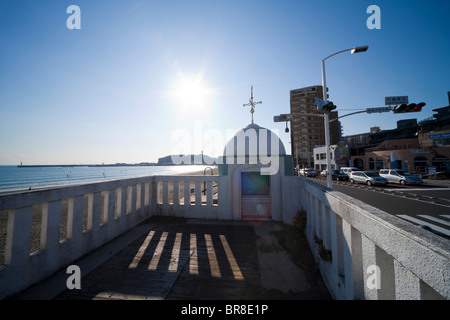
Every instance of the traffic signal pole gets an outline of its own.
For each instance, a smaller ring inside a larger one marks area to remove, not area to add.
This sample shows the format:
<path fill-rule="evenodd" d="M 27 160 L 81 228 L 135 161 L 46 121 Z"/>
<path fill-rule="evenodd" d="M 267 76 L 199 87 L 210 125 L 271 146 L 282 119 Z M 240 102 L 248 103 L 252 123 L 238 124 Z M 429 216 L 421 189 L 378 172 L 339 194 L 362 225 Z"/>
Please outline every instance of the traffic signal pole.
<path fill-rule="evenodd" d="M 326 177 L 327 181 L 327 186 L 328 188 L 332 188 L 332 174 L 331 161 L 330 142 L 330 138 L 329 117 L 328 112 L 324 112 L 324 117 L 325 137 L 326 151 L 327 173 Z M 327 88 L 326 84 L 325 63 L 325 61 L 328 57 L 322 60 L 322 77 L 323 97 L 324 102 L 328 102 Z"/>
<path fill-rule="evenodd" d="M 391 107 L 383 107 L 379 108 L 368 108 L 365 110 L 355 112 L 344 115 L 336 118 L 329 121 L 330 123 L 334 121 L 336 121 L 344 117 L 362 113 L 370 113 L 368 114 L 374 113 L 378 113 L 389 112 L 393 110 L 395 110 Z"/>

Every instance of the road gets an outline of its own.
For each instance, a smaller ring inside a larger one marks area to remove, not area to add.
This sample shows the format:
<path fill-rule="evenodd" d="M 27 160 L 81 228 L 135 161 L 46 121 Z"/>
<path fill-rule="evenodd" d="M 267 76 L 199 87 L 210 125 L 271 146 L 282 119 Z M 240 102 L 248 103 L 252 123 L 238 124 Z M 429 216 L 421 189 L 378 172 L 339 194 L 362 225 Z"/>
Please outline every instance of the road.
<path fill-rule="evenodd" d="M 433 188 L 421 186 L 416 186 L 400 187 L 390 184 L 385 187 L 370 187 L 360 184 L 352 184 L 348 182 L 337 182 L 333 181 L 333 188 L 338 191 L 360 200 L 366 203 L 386 212 L 397 216 L 414 224 L 419 225 L 433 229 L 436 233 L 450 240 L 450 188 Z M 322 184 L 326 184 L 324 180 L 320 179 L 313 179 Z"/>

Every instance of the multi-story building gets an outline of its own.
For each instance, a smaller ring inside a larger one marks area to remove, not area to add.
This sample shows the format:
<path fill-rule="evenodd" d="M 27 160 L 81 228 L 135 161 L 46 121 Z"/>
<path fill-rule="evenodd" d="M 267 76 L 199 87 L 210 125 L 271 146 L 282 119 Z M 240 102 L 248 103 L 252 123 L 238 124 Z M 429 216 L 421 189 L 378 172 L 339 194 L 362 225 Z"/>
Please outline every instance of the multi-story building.
<path fill-rule="evenodd" d="M 291 125 L 291 150 L 294 160 L 294 165 L 299 168 L 312 167 L 314 163 L 314 155 L 313 150 L 316 146 L 325 145 L 325 133 L 324 120 L 322 114 L 318 112 L 315 103 L 315 98 L 317 97 L 323 100 L 323 87 L 319 85 L 290 90 L 290 112 L 292 116 Z M 330 122 L 330 144 L 337 144 L 341 137 L 341 128 L 338 120 Z M 337 119 L 339 113 L 335 112 L 331 112 L 329 116 L 329 120 Z"/>
<path fill-rule="evenodd" d="M 351 165 L 365 170 L 378 170 L 384 168 L 388 168 L 394 166 L 404 168 L 412 172 L 427 173 L 429 167 L 433 167 L 438 172 L 450 174 L 450 94 L 449 97 L 449 106 L 433 109 L 436 113 L 430 118 L 417 122 L 417 119 L 413 119 L 401 120 L 397 122 L 397 128 L 389 130 L 379 130 L 379 128 L 371 128 L 371 132 L 358 135 L 344 137 L 343 141 L 349 145 L 351 160 Z"/>
<path fill-rule="evenodd" d="M 331 166 L 331 170 L 335 170 L 344 167 L 349 166 L 349 159 L 348 146 L 344 144 L 339 145 L 330 145 Z M 314 148 L 314 167 L 316 171 L 322 171 L 327 169 L 326 149 L 325 145 L 321 147 Z"/>

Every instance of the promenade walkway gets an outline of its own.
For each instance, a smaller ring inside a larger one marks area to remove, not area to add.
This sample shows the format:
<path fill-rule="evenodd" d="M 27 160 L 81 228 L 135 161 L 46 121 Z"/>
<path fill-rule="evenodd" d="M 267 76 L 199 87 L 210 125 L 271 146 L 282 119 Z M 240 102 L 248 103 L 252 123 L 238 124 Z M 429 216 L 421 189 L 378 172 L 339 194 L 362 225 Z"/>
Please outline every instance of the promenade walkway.
<path fill-rule="evenodd" d="M 66 282 L 70 275 L 63 270 L 51 278 L 17 295 L 12 299 L 55 299 L 59 300 L 76 299 L 158 300 L 189 299 L 199 300 L 246 299 L 250 300 L 265 299 L 309 299 L 322 300 L 331 298 L 318 270 L 310 249 L 299 228 L 272 221 L 217 221 L 163 217 L 153 217 L 134 229 L 74 263 L 80 267 L 82 275 L 81 282 L 81 289 L 67 289 Z"/>

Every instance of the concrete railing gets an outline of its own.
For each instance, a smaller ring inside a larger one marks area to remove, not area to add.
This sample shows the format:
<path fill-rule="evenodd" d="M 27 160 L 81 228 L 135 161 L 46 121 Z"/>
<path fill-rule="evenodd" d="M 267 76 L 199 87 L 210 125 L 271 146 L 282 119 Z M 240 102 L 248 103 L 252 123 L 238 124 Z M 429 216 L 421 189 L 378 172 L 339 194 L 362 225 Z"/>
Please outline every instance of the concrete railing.
<path fill-rule="evenodd" d="M 237 218 L 232 215 L 231 202 L 231 190 L 224 186 L 228 184 L 222 182 L 228 178 L 223 176 L 154 176 L 156 214 L 161 215 L 191 218 L 213 219 L 222 220 L 231 220 Z"/>
<path fill-rule="evenodd" d="M 428 299 L 450 299 L 450 241 L 438 236 L 410 223 L 341 193 L 326 188 L 307 179 L 283 177 L 283 199 L 293 199 L 292 190 L 297 194 L 297 201 L 291 202 L 284 212 L 294 212 L 295 207 L 306 212 L 307 220 L 305 231 L 309 245 L 319 265 L 320 270 L 331 293 L 336 299 L 387 299 L 391 300 Z M 285 214 L 284 221 L 292 224 L 292 216 Z"/>
<path fill-rule="evenodd" d="M 0 298 L 8 297 L 42 280 L 72 263 L 81 257 L 129 230 L 154 214 L 180 217 L 214 219 L 232 219 L 230 206 L 226 204 L 219 206 L 219 201 L 230 204 L 229 193 L 219 187 L 222 176 L 150 176 L 146 177 L 110 181 L 4 195 L 0 196 L 0 218 L 7 218 L 0 221 L 0 233 L 6 233 L 6 238 L 0 239 L 0 271 Z"/>
<path fill-rule="evenodd" d="M 79 258 L 132 228 L 149 217 L 153 210 L 153 177 L 146 177 L 111 181 L 12 194 L 0 196 L 0 211 L 3 217 L 2 227 L 7 230 L 2 230 L 7 236 L 3 239 L 2 262 L 0 266 L 0 298 L 4 298 L 19 292 L 29 286 L 42 280 L 74 262 Z"/>
<path fill-rule="evenodd" d="M 155 214 L 181 217 L 226 220 L 239 219 L 232 210 L 232 187 L 228 176 L 150 176 L 19 193 L 0 196 L 0 213 L 7 216 L 3 261 L 0 265 L 0 298 L 11 296 L 68 266 L 81 257 L 129 230 Z M 281 181 L 281 212 L 273 216 L 291 224 L 296 213 L 303 209 L 307 214 L 306 236 L 329 290 L 336 299 L 405 299 L 450 298 L 450 246 L 449 241 L 341 193 L 330 190 L 305 178 L 282 176 Z"/>

